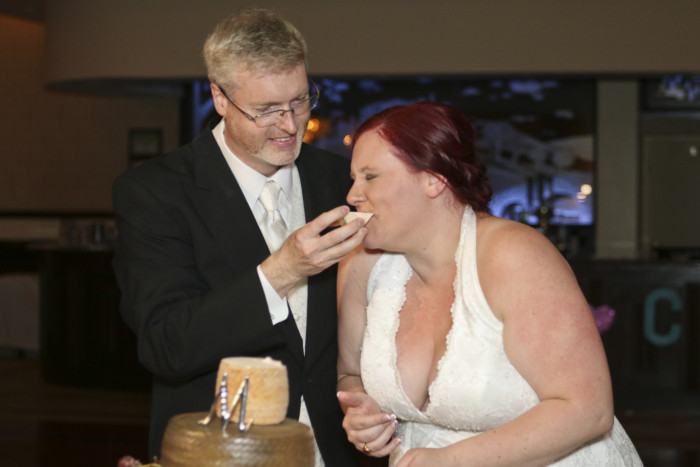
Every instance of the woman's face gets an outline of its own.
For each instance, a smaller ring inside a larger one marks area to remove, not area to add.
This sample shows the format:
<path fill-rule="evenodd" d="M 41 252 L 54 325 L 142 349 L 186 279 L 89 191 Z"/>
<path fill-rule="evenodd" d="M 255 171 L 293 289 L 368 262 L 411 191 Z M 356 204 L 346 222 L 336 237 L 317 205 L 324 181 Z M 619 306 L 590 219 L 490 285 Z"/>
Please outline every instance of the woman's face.
<path fill-rule="evenodd" d="M 368 232 L 364 240 L 365 246 L 372 249 L 382 249 L 387 251 L 402 252 L 411 247 L 411 240 L 415 238 L 419 225 L 421 209 L 427 208 L 424 187 L 428 177 L 428 173 L 411 171 L 409 166 L 395 156 L 390 145 L 375 130 L 363 134 L 356 143 L 352 154 L 351 173 L 354 182 L 346 200 L 359 211 L 375 214 L 366 224 Z"/>

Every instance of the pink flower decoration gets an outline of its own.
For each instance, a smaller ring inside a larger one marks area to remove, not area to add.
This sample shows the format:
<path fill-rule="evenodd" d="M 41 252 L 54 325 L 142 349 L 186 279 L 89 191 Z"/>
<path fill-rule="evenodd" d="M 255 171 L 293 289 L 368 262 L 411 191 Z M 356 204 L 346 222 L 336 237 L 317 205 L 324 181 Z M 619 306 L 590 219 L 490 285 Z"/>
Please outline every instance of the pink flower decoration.
<path fill-rule="evenodd" d="M 591 310 L 600 333 L 607 331 L 613 323 L 615 315 L 615 310 L 607 305 L 603 305 L 596 307 L 590 305 Z"/>

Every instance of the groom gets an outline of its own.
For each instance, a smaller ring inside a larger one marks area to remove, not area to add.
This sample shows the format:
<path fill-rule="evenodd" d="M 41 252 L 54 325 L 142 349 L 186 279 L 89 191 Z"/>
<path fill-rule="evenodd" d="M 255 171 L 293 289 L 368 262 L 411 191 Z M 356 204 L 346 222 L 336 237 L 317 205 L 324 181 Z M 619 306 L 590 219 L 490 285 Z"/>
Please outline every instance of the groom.
<path fill-rule="evenodd" d="M 345 158 L 302 144 L 309 117 L 318 100 L 318 89 L 308 81 L 306 70 L 306 45 L 300 32 L 285 20 L 266 10 L 249 10 L 223 20 L 205 42 L 204 53 L 215 107 L 222 120 L 212 129 L 206 129 L 187 146 L 145 163 L 119 177 L 113 187 L 113 200 L 119 235 L 113 266 L 122 292 L 121 315 L 137 335 L 139 359 L 153 375 L 152 412 L 148 455 L 157 457 L 168 418 L 180 413 L 208 410 L 215 393 L 215 379 L 220 359 L 231 356 L 269 356 L 285 363 L 289 375 L 290 401 L 288 415 L 312 426 L 317 444 L 317 465 L 357 466 L 355 450 L 347 441 L 336 396 L 336 263 L 362 241 L 366 232 L 360 220 L 332 230 L 327 229 L 350 210 L 344 203 L 350 187 L 349 164 Z"/>

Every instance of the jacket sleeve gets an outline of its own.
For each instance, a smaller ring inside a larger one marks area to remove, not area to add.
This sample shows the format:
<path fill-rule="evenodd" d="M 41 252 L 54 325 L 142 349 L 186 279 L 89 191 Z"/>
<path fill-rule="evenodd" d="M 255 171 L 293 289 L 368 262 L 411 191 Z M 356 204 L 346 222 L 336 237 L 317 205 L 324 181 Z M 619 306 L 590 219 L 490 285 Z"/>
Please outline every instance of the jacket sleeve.
<path fill-rule="evenodd" d="M 283 341 L 272 325 L 264 295 L 256 270 L 258 260 L 234 269 L 217 255 L 215 246 L 203 241 L 193 233 L 194 213 L 183 213 L 175 202 L 162 193 L 156 192 L 142 180 L 127 173 L 116 180 L 113 189 L 113 200 L 118 232 L 118 243 L 112 266 L 122 293 L 120 308 L 124 321 L 137 334 L 139 359 L 148 370 L 160 378 L 175 383 L 215 370 L 223 357 L 237 355 L 256 355 L 281 345 Z M 197 230 L 205 230 L 205 226 L 197 224 Z M 204 270 L 215 271 L 206 276 Z"/>

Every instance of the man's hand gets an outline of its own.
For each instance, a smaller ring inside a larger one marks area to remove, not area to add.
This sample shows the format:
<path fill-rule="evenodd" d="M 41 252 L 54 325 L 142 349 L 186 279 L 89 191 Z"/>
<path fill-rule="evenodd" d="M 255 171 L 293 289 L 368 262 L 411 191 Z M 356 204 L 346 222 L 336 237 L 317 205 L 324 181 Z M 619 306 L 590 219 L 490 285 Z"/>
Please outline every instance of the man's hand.
<path fill-rule="evenodd" d="M 335 224 L 349 212 L 349 206 L 340 206 L 322 214 L 290 235 L 279 249 L 267 258 L 261 265 L 262 271 L 267 279 L 282 298 L 303 278 L 316 275 L 339 261 L 362 242 L 366 233 L 363 220 L 359 219 L 321 235 L 322 231 Z"/>

